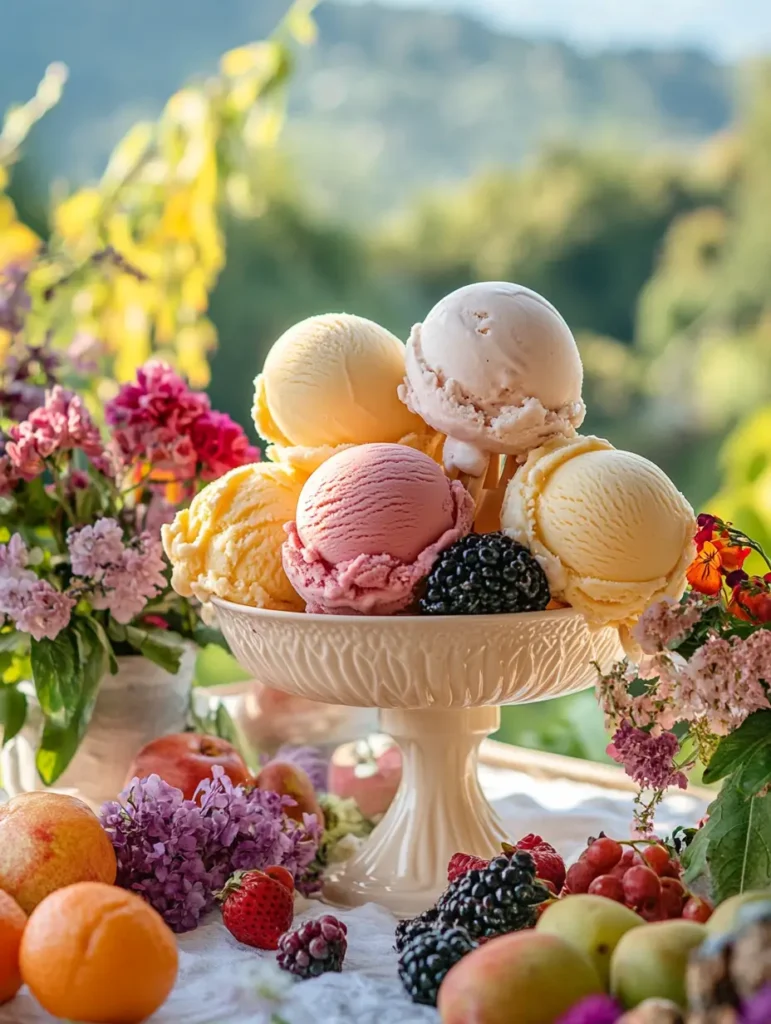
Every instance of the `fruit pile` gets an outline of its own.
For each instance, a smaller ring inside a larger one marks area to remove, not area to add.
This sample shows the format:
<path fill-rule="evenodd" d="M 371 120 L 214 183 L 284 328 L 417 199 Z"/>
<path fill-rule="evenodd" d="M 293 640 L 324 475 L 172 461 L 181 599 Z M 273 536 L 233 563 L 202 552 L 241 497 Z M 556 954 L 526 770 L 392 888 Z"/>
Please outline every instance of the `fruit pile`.
<path fill-rule="evenodd" d="M 657 843 L 621 843 L 604 835 L 590 841 L 576 863 L 568 869 L 564 892 L 571 894 L 585 893 L 604 897 L 623 904 L 638 913 L 645 921 L 652 922 L 682 918 L 704 924 L 711 916 L 712 908 L 707 901 L 689 893 L 680 879 L 682 871 L 679 861 L 664 845 Z"/>
<path fill-rule="evenodd" d="M 400 955 L 398 970 L 403 986 L 414 1002 L 435 1006 L 441 982 L 454 965 L 479 945 L 499 936 L 533 927 L 538 919 L 540 907 L 562 888 L 565 878 L 565 865 L 558 853 L 538 836 L 529 835 L 515 846 L 504 844 L 501 854 L 489 860 L 461 853 L 454 855 L 448 866 L 448 886 L 435 905 L 417 918 L 400 922 L 396 927 L 395 946 Z"/>

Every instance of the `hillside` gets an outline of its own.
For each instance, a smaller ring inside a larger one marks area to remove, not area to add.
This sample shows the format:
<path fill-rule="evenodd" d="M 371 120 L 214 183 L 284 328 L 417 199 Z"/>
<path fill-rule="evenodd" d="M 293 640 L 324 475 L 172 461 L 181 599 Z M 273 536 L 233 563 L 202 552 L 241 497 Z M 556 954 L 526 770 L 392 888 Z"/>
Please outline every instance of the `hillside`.
<path fill-rule="evenodd" d="M 587 56 L 558 41 L 529 40 L 502 33 L 462 15 L 369 5 L 355 6 L 325 1 L 318 10 L 320 42 L 302 55 L 291 93 L 291 117 L 285 143 L 296 158 L 299 178 L 320 205 L 353 217 L 385 210 L 407 199 L 417 188 L 463 179 L 486 165 L 517 163 L 550 141 L 565 141 L 634 147 L 688 146 L 725 126 L 733 114 L 733 71 L 694 51 L 605 52 Z M 279 18 L 287 0 L 162 0 L 136 0 L 122 5 L 96 0 L 75 0 L 65 5 L 43 0 L 7 0 L 0 46 L 0 108 L 29 94 L 44 66 L 56 58 L 69 64 L 72 75 L 63 103 L 37 135 L 39 152 L 52 173 L 80 179 L 98 173 L 112 144 L 134 119 L 157 112 L 165 97 L 191 76 L 212 70 L 221 51 L 264 35 Z"/>

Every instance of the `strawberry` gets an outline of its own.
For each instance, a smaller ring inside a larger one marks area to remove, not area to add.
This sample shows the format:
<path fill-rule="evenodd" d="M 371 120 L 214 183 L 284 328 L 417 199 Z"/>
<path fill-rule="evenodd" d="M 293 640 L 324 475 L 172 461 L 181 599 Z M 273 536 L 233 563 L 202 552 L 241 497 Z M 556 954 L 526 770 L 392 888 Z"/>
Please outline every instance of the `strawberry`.
<path fill-rule="evenodd" d="M 489 860 L 472 855 L 459 852 L 453 855 L 448 864 L 448 881 L 451 883 L 471 870 L 487 868 Z"/>
<path fill-rule="evenodd" d="M 566 867 L 563 859 L 553 847 L 538 835 L 528 834 L 516 843 L 514 847 L 504 844 L 504 850 L 511 853 L 514 849 L 529 852 L 535 861 L 538 878 L 545 882 L 552 884 L 558 894 L 564 886 L 566 875 Z"/>
<path fill-rule="evenodd" d="M 237 940 L 247 945 L 266 950 L 277 950 L 279 938 L 290 928 L 293 920 L 294 884 L 292 874 L 283 867 L 269 867 L 264 871 L 236 872 L 217 896 L 222 904 L 223 921 L 226 927 Z"/>

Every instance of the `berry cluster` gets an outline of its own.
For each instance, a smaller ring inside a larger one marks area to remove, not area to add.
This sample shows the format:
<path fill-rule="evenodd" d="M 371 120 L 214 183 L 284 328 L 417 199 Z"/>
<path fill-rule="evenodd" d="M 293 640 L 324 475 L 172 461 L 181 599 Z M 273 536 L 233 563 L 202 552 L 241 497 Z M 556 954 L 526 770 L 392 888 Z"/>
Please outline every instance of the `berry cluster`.
<path fill-rule="evenodd" d="M 678 918 L 704 923 L 711 916 L 712 908 L 707 901 L 692 895 L 684 886 L 680 877 L 682 869 L 677 858 L 672 856 L 666 847 L 658 843 L 645 843 L 623 844 L 609 837 L 603 836 L 590 841 L 576 863 L 568 869 L 563 895 L 582 893 L 600 896 L 622 903 L 650 922 Z"/>
<path fill-rule="evenodd" d="M 414 1002 L 435 1005 L 439 986 L 451 967 L 480 943 L 494 937 L 534 926 L 540 909 L 564 881 L 565 867 L 557 852 L 537 836 L 529 836 L 516 846 L 504 845 L 502 853 L 489 860 L 462 853 L 454 854 L 448 866 L 448 885 L 435 906 L 414 919 L 400 922 L 396 927 L 395 946 L 400 955 L 399 975 L 406 990 Z M 542 873 L 536 858 L 541 858 L 542 868 L 552 877 L 546 881 L 536 877 Z M 529 846 L 529 850 L 521 849 L 522 844 Z"/>

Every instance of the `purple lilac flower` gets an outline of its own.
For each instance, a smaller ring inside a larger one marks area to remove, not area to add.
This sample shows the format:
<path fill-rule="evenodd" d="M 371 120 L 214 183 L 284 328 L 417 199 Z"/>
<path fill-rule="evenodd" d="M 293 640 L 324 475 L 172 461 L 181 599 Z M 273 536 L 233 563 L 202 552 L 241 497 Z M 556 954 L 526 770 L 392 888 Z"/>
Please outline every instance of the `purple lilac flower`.
<path fill-rule="evenodd" d="M 72 570 L 75 575 L 101 581 L 105 570 L 111 566 L 122 562 L 124 552 L 123 531 L 114 518 L 102 518 L 93 526 L 88 525 L 78 529 L 71 529 L 68 533 L 67 540 Z"/>
<path fill-rule="evenodd" d="M 30 634 L 37 642 L 45 638 L 52 640 L 69 624 L 71 613 L 75 603 L 72 597 L 55 589 L 48 581 L 41 579 L 12 581 L 10 586 L 0 585 L 0 609 L 13 619 L 17 629 Z"/>
<path fill-rule="evenodd" d="M 769 1024 L 771 1020 L 771 984 L 767 984 L 752 997 L 744 1002 L 742 1007 L 741 1024 Z"/>
<path fill-rule="evenodd" d="M 613 736 L 607 752 L 615 761 L 623 765 L 627 774 L 641 787 L 662 790 L 672 786 L 687 789 L 687 780 L 685 774 L 676 767 L 673 760 L 679 749 L 679 743 L 676 736 L 671 732 L 664 732 L 657 736 L 633 727 L 627 722 L 623 722 Z"/>
<path fill-rule="evenodd" d="M 192 800 L 184 800 L 181 792 L 154 775 L 142 780 L 135 779 L 117 801 L 103 806 L 101 820 L 113 843 L 118 862 L 118 884 L 143 896 L 164 918 L 172 929 L 180 933 L 195 928 L 203 915 L 214 906 L 214 895 L 235 870 L 283 866 L 292 872 L 298 882 L 315 857 L 322 829 L 313 815 L 305 815 L 302 825 L 286 817 L 282 809 L 290 802 L 277 794 L 233 785 L 220 766 L 212 768 L 213 779 L 202 782 Z"/>
<path fill-rule="evenodd" d="M 559 1018 L 556 1024 L 615 1024 L 623 1014 L 622 1008 L 609 995 L 591 995 L 573 1006 L 570 1010 Z"/>

